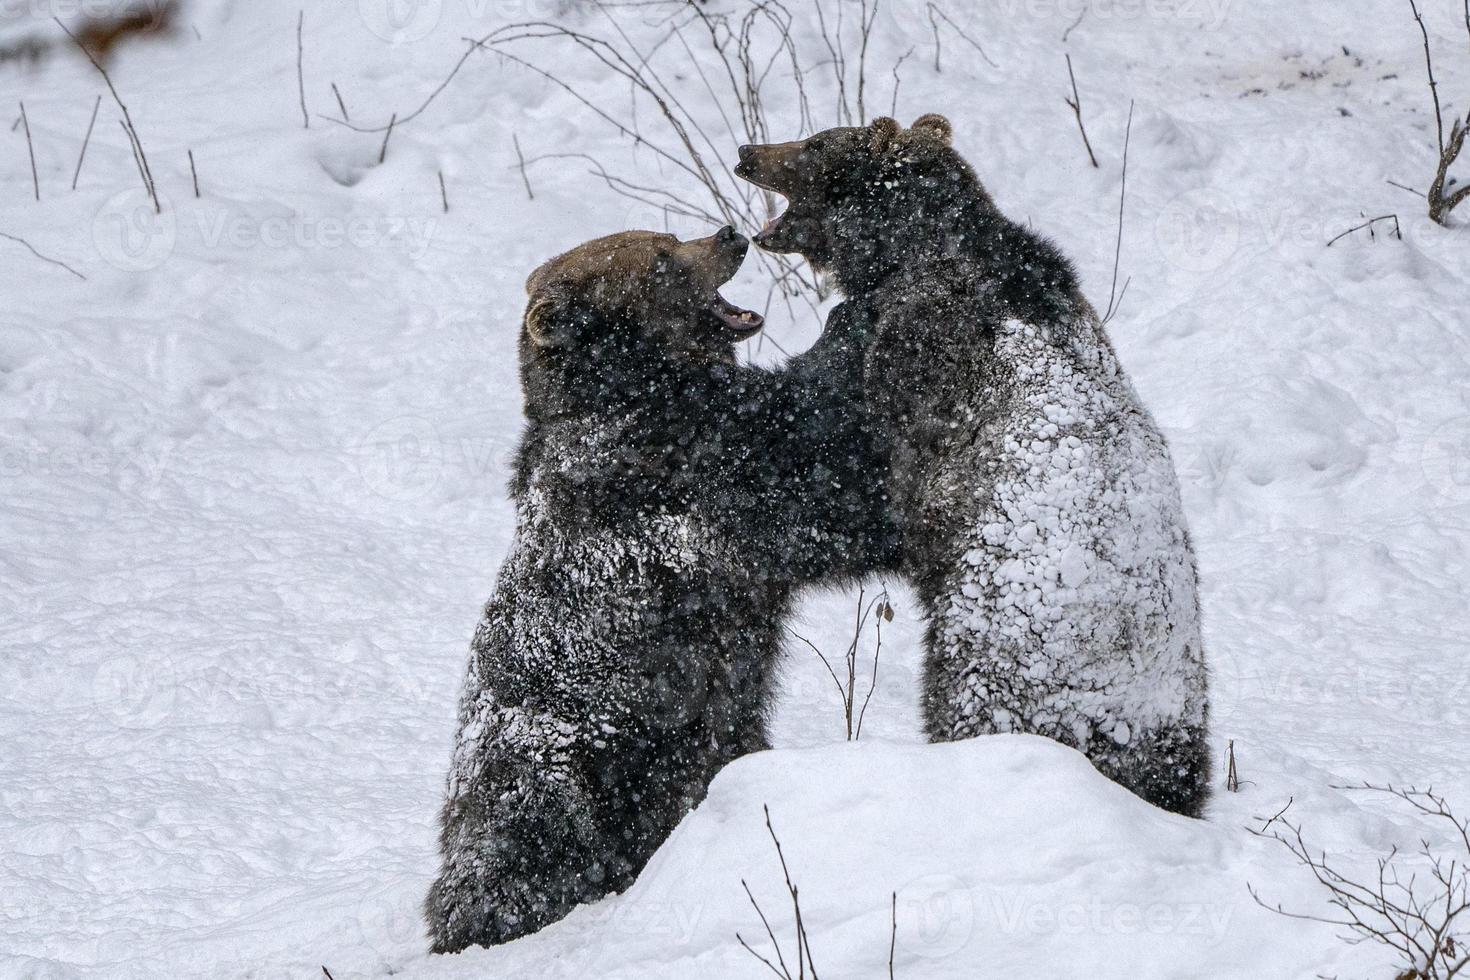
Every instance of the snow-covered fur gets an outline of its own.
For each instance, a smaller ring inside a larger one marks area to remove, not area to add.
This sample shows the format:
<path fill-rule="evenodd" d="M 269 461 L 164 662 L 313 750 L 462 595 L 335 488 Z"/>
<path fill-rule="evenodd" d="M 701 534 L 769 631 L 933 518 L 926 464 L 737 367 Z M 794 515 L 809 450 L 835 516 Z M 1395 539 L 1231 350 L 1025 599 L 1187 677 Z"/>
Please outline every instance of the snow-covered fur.
<path fill-rule="evenodd" d="M 714 292 L 738 268 L 748 243 L 729 231 L 687 244 L 654 233 L 625 233 L 583 245 L 533 273 L 521 344 L 527 423 L 512 485 L 518 520 L 515 539 L 474 637 L 442 818 L 442 870 L 425 903 L 434 951 L 511 941 L 565 915 L 577 905 L 626 887 L 724 764 L 766 745 L 766 713 L 782 625 L 796 584 L 892 564 L 897 553 L 879 495 L 879 472 L 857 398 L 861 352 L 832 330 L 813 353 L 780 374 L 734 364 L 733 340 L 759 327 L 759 318 L 732 308 Z"/>
<path fill-rule="evenodd" d="M 903 570 L 914 584 L 928 619 L 924 710 L 928 735 L 938 741 L 999 732 L 1041 733 L 1084 751 L 1103 773 L 1161 807 L 1197 816 L 1208 795 L 1207 692 L 1193 557 L 1166 442 L 1124 375 L 1097 315 L 1081 295 L 1069 264 L 1050 243 L 1001 216 L 966 163 L 951 148 L 949 122 L 926 115 L 905 132 L 892 120 L 820 133 L 805 142 L 742 148 L 741 175 L 790 198 L 790 208 L 756 239 L 766 247 L 801 253 L 831 272 L 847 298 L 843 314 L 868 341 L 865 390 L 891 459 L 887 488 L 904 543 Z"/>

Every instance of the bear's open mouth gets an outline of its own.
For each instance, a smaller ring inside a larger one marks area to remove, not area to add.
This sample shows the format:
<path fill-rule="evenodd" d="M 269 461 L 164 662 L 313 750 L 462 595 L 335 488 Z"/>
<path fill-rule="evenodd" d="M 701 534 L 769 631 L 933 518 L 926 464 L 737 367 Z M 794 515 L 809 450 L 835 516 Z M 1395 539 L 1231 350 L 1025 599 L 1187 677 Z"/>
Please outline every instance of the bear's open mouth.
<path fill-rule="evenodd" d="M 759 246 L 763 247 L 769 244 L 779 230 L 789 210 L 789 204 L 787 209 L 783 209 L 769 218 L 758 233 L 753 237 L 753 241 Z"/>
<path fill-rule="evenodd" d="M 708 309 L 736 340 L 743 340 L 753 335 L 763 327 L 764 321 L 761 315 L 753 311 L 740 308 L 730 303 L 717 293 L 712 299 Z"/>

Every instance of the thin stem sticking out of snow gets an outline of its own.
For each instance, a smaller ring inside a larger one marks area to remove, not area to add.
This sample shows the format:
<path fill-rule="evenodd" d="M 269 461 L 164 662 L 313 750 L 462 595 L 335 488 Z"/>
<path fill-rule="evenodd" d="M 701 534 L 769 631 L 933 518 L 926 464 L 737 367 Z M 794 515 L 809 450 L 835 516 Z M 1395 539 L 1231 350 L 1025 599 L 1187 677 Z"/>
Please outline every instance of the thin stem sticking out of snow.
<path fill-rule="evenodd" d="M 1066 60 L 1072 92 L 1072 98 L 1063 100 L 1073 111 L 1091 164 L 1095 169 L 1100 167 L 1092 148 L 1083 123 L 1080 101 L 1080 97 L 1070 54 L 1066 54 Z"/>
<path fill-rule="evenodd" d="M 303 119 L 303 127 L 309 129 L 309 122 L 310 118 L 306 104 L 304 80 L 304 46 L 303 41 L 304 9 L 300 9 L 298 15 L 298 22 L 296 34 L 297 44 L 297 62 L 298 90 L 300 106 Z"/>
<path fill-rule="evenodd" d="M 1126 129 L 1122 165 L 1119 210 L 1115 248 L 1115 254 L 1108 307 L 1101 321 L 1103 325 L 1108 324 L 1118 311 L 1131 279 L 1126 279 L 1120 293 L 1117 288 L 1123 233 L 1124 212 L 1125 208 L 1129 151 L 1131 140 L 1131 124 L 1134 112 L 1134 102 L 1130 100 L 1130 106 Z"/>
<path fill-rule="evenodd" d="M 72 190 L 76 189 L 83 162 L 90 140 L 100 106 L 101 97 L 99 94 L 94 103 L 94 107 L 75 168 L 73 181 L 71 186 Z"/>
<path fill-rule="evenodd" d="M 103 78 L 111 94 L 123 115 L 122 124 L 135 154 L 148 192 L 154 204 L 156 213 L 161 213 L 161 207 L 156 188 L 141 140 L 126 105 L 122 100 L 108 73 L 91 52 L 59 18 L 53 16 L 53 21 L 70 38 Z"/>
<path fill-rule="evenodd" d="M 15 242 L 25 247 L 37 258 L 45 262 L 61 267 L 78 278 L 85 281 L 87 277 L 69 265 L 59 260 L 51 258 L 40 253 L 26 240 L 17 236 L 6 233 L 0 231 L 0 238 Z"/>

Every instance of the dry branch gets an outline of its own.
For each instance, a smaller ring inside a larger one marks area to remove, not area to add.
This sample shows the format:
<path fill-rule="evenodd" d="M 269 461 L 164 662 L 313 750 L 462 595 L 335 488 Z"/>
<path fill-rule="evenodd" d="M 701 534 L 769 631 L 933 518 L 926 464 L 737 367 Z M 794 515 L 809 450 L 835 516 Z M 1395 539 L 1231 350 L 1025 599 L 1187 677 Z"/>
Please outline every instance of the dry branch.
<path fill-rule="evenodd" d="M 528 196 L 528 200 L 534 200 L 534 194 L 529 179 L 526 168 L 526 163 L 518 139 L 518 134 L 513 133 L 513 144 L 517 157 L 520 174 Z"/>
<path fill-rule="evenodd" d="M 1247 887 L 1253 899 L 1264 908 L 1290 918 L 1327 924 L 1345 930 L 1345 942 L 1375 942 L 1396 950 L 1405 968 L 1398 976 L 1403 980 L 1449 980 L 1470 966 L 1470 952 L 1465 943 L 1470 895 L 1470 822 L 1457 816 L 1444 798 L 1430 790 L 1367 785 L 1336 788 L 1383 793 L 1408 804 L 1426 818 L 1454 828 L 1453 858 L 1438 852 L 1425 839 L 1415 861 L 1428 867 L 1428 875 L 1413 873 L 1405 879 L 1397 847 L 1376 861 L 1376 872 L 1365 878 L 1349 877 L 1322 851 L 1308 846 L 1300 826 L 1283 818 L 1289 804 L 1251 833 L 1280 843 L 1325 889 L 1328 911 L 1321 914 L 1287 910 L 1279 904 L 1267 904 L 1252 885 Z"/>
<path fill-rule="evenodd" d="M 297 62 L 298 88 L 300 107 L 303 118 L 303 127 L 309 129 L 309 115 L 307 110 L 305 96 L 303 63 L 304 59 L 303 32 L 304 20 L 304 8 L 298 12 L 298 22 L 296 34 L 297 44 Z"/>
<path fill-rule="evenodd" d="M 188 156 L 195 199 L 200 198 L 200 193 L 196 167 L 192 148 L 188 148 Z"/>
<path fill-rule="evenodd" d="M 1425 22 L 1415 0 L 1408 0 L 1421 35 L 1426 65 L 1426 72 L 1435 116 L 1438 152 L 1438 161 L 1434 178 L 1426 195 L 1429 217 L 1438 224 L 1444 225 L 1448 216 L 1457 206 L 1470 197 L 1470 183 L 1446 196 L 1446 187 L 1454 188 L 1454 181 L 1448 177 L 1449 168 L 1458 160 L 1470 128 L 1470 113 L 1463 121 L 1457 117 L 1452 122 L 1449 140 L 1445 139 L 1443 116 L 1433 65 L 1431 46 Z M 1470 36 L 1470 0 L 1466 0 L 1466 30 Z"/>
<path fill-rule="evenodd" d="M 1097 169 L 1099 165 L 1092 148 L 1083 123 L 1080 101 L 1080 97 L 1070 54 L 1066 54 L 1066 60 L 1072 91 L 1072 97 L 1065 100 L 1067 105 L 1072 109 L 1087 152 L 1092 166 Z"/>
<path fill-rule="evenodd" d="M 32 139 L 27 116 L 23 101 L 19 102 L 21 122 L 24 128 L 33 179 L 33 188 L 36 202 L 40 202 L 39 183 Z"/>
<path fill-rule="evenodd" d="M 73 181 L 71 186 L 72 190 L 76 189 L 83 162 L 100 106 L 101 97 L 99 94 L 94 103 L 94 107 L 75 168 Z"/>
<path fill-rule="evenodd" d="M 390 120 L 388 126 L 384 132 L 383 140 L 380 148 L 379 165 L 383 164 L 385 160 L 387 147 L 393 131 L 396 120 L 396 113 Z"/>
<path fill-rule="evenodd" d="M 53 17 L 53 21 L 73 41 L 103 78 L 111 94 L 123 115 L 122 124 L 135 154 L 147 190 L 154 204 L 156 213 L 161 213 L 161 205 L 141 141 L 126 105 L 122 100 L 108 73 L 83 43 L 63 24 L 59 18 Z"/>
<path fill-rule="evenodd" d="M 341 111 L 344 122 L 350 122 L 350 117 L 344 101 L 339 89 L 335 82 L 329 84 Z"/>
<path fill-rule="evenodd" d="M 1122 163 L 1119 211 L 1115 252 L 1109 303 L 1101 322 L 1105 325 L 1116 315 L 1131 279 L 1125 280 L 1121 293 L 1117 291 L 1117 281 L 1119 272 L 1126 192 L 1129 150 L 1131 139 L 1131 125 L 1134 109 L 1134 103 L 1130 101 Z"/>
<path fill-rule="evenodd" d="M 39 252 L 25 239 L 0 231 L 0 238 L 15 242 L 23 246 L 30 251 L 33 256 L 45 262 L 58 266 L 85 281 L 87 277 L 69 265 L 59 260 L 48 257 Z"/>
<path fill-rule="evenodd" d="M 851 741 L 859 740 L 866 711 L 876 689 L 881 651 L 883 623 L 893 621 L 894 614 L 887 590 L 884 588 L 870 600 L 866 600 L 865 591 L 860 588 L 856 609 L 856 620 L 851 639 L 844 654 L 845 680 L 839 676 L 831 661 L 810 639 L 788 626 L 786 631 L 814 652 L 824 666 L 838 693 L 844 716 L 846 740 Z M 866 623 L 870 618 L 874 621 L 876 634 L 869 687 L 860 707 L 857 703 L 857 671 L 858 653 Z"/>
<path fill-rule="evenodd" d="M 1398 216 L 1394 214 L 1386 214 L 1371 218 L 1342 232 L 1326 243 L 1326 247 L 1330 247 L 1339 240 L 1355 232 L 1366 228 L 1370 234 L 1370 238 L 1375 238 L 1374 225 L 1381 221 L 1393 221 L 1393 233 L 1397 238 L 1402 239 Z"/>

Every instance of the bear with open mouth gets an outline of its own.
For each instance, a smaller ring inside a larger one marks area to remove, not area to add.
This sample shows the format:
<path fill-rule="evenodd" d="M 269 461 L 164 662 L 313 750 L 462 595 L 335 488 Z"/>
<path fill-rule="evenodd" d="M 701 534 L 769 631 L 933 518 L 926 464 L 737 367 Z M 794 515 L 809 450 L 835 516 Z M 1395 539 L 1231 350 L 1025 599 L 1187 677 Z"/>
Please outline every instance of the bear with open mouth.
<path fill-rule="evenodd" d="M 1164 809 L 1198 816 L 1208 795 L 1207 687 L 1194 562 L 1172 461 L 1163 436 L 1127 379 L 1097 314 L 1083 297 L 1070 264 L 1051 243 L 1003 216 L 953 143 L 950 122 L 930 113 L 905 130 L 891 118 L 820 132 L 802 141 L 741 147 L 737 175 L 786 199 L 788 206 L 754 238 L 763 249 L 799 254 L 832 277 L 846 299 L 835 314 L 866 347 L 864 393 L 890 462 L 886 486 L 903 542 L 902 570 L 916 589 L 928 622 L 923 708 L 927 732 L 934 741 L 1011 731 L 1046 735 L 1083 751 L 1104 774 Z"/>
<path fill-rule="evenodd" d="M 877 476 L 885 469 L 867 430 L 858 349 L 834 331 L 780 372 L 736 364 L 736 344 L 761 330 L 762 318 L 719 295 L 746 257 L 748 240 L 729 229 L 689 242 L 654 232 L 626 232 L 587 242 L 533 271 L 519 345 L 526 423 L 510 486 L 517 510 L 516 534 L 472 643 L 441 823 L 442 868 L 424 906 L 435 952 L 511 941 L 629 884 L 725 763 L 765 746 L 772 677 L 794 591 L 801 583 L 839 580 L 895 563 L 898 548 Z"/>

